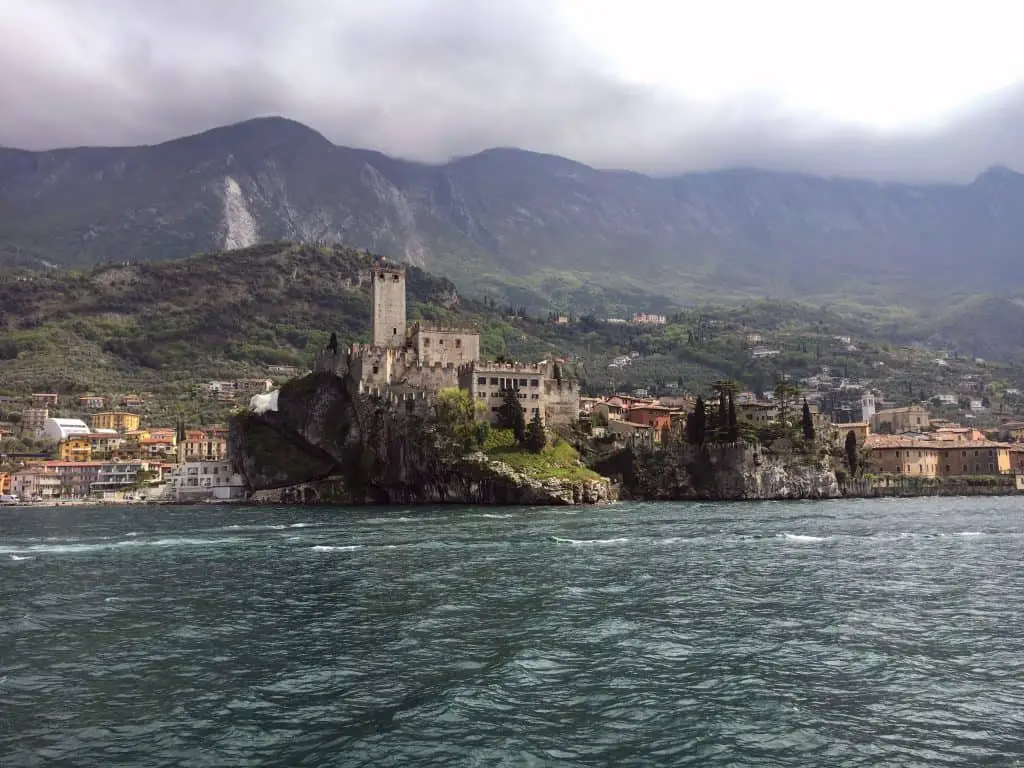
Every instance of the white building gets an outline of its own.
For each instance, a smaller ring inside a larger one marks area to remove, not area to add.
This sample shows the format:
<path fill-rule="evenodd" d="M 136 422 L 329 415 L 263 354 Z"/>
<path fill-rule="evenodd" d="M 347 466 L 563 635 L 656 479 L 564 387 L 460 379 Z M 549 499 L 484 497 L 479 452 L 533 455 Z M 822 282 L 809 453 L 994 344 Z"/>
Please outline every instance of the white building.
<path fill-rule="evenodd" d="M 245 484 L 241 476 L 234 472 L 227 461 L 187 461 L 178 465 L 168 479 L 165 498 L 177 502 L 215 500 L 230 500 L 243 498 L 245 490 Z"/>
<path fill-rule="evenodd" d="M 59 442 L 73 435 L 89 435 L 93 430 L 83 421 L 79 419 L 57 418 L 47 418 L 43 423 L 43 435 L 48 438 Z"/>

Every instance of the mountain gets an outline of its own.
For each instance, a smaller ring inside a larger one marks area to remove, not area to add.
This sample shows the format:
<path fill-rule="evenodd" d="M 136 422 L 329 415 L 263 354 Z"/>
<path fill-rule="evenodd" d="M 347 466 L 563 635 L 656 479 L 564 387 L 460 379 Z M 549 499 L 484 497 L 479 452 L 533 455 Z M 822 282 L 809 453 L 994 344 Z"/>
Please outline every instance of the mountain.
<path fill-rule="evenodd" d="M 0 148 L 0 265 L 80 266 L 103 261 L 152 261 L 276 240 L 341 242 L 404 260 L 451 277 L 462 289 L 489 292 L 518 304 L 579 309 L 656 308 L 713 297 L 811 297 L 852 302 L 910 301 L 925 304 L 939 294 L 1001 291 L 1024 282 L 1024 175 L 994 167 L 966 185 L 909 185 L 741 169 L 658 178 L 627 172 L 597 170 L 566 159 L 512 149 L 494 149 L 436 166 L 397 159 L 375 152 L 336 146 L 310 128 L 284 118 L 261 118 L 153 146 L 122 148 L 79 148 L 37 152 Z"/>

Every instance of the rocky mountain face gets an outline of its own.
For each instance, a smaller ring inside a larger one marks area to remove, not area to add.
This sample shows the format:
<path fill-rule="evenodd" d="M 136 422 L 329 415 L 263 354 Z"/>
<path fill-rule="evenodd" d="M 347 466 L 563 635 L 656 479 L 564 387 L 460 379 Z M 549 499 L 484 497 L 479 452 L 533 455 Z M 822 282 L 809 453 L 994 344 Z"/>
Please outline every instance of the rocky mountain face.
<path fill-rule="evenodd" d="M 720 294 L 790 297 L 822 295 L 924 297 L 936 290 L 995 291 L 1024 281 L 1024 176 L 1003 168 L 991 169 L 967 185 L 905 185 L 738 169 L 665 178 L 594 169 L 563 158 L 499 148 L 437 166 L 405 161 L 374 152 L 337 146 L 306 126 L 280 118 L 263 118 L 148 147 L 68 149 L 40 152 L 0 149 L 0 265 L 80 265 L 99 261 L 156 260 L 277 240 L 342 242 L 421 265 L 475 289 L 496 278 L 527 296 L 554 295 L 588 284 L 685 301 Z"/>

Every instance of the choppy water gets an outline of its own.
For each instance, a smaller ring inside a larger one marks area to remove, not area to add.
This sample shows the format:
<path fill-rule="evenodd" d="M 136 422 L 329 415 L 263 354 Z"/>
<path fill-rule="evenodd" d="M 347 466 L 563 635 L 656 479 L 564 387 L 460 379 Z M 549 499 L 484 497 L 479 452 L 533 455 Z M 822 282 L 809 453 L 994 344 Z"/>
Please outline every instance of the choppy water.
<path fill-rule="evenodd" d="M 50 509 L 0 511 L 0 766 L 518 766 L 563 765 L 923 766 L 1016 765 L 1024 756 L 1024 502 L 1015 499 L 925 499 L 812 503 L 624 505 L 594 510 L 445 509 L 441 510 Z"/>

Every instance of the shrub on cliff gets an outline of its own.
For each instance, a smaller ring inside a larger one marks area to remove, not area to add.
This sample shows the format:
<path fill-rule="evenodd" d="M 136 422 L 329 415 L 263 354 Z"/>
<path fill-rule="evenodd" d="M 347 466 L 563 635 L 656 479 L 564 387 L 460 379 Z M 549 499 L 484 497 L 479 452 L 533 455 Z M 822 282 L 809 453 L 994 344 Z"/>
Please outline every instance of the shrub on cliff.
<path fill-rule="evenodd" d="M 434 413 L 441 450 L 449 454 L 461 454 L 469 452 L 480 438 L 474 418 L 474 402 L 469 392 L 458 388 L 446 388 L 439 391 L 434 402 Z"/>

